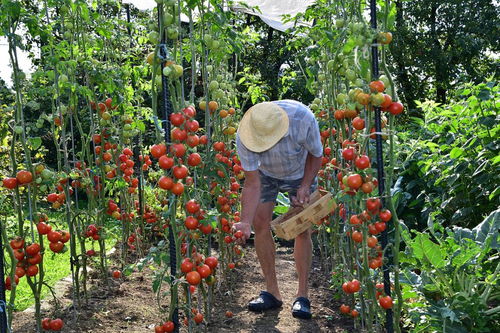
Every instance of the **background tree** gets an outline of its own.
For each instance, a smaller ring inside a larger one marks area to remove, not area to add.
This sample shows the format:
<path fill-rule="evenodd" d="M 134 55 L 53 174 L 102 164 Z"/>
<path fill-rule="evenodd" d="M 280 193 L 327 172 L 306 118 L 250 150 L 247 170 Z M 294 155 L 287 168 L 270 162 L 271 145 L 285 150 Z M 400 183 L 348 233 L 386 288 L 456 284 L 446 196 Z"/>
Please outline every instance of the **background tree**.
<path fill-rule="evenodd" d="M 415 108 L 415 100 L 429 98 L 435 99 L 438 103 L 446 103 L 448 99 L 448 90 L 453 89 L 459 81 L 467 80 L 479 83 L 489 76 L 495 75 L 499 64 L 494 59 L 500 50 L 500 32 L 499 9 L 493 0 L 474 1 L 470 0 L 428 0 L 410 1 L 396 0 L 395 40 L 391 45 L 391 51 L 393 59 L 394 73 L 402 90 L 402 99 L 408 104 L 411 109 Z"/>

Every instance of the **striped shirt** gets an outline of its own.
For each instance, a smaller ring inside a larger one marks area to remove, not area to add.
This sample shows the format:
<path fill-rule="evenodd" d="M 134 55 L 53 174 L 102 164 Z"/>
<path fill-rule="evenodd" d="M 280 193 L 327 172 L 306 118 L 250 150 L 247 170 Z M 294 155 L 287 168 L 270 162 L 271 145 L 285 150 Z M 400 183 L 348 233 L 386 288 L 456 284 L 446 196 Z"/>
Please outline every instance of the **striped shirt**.
<path fill-rule="evenodd" d="M 316 157 L 322 156 L 323 150 L 318 123 L 310 109 L 302 103 L 291 100 L 272 101 L 285 110 L 289 118 L 289 126 L 288 133 L 276 144 L 268 150 L 260 153 L 253 152 L 247 149 L 241 141 L 238 134 L 236 140 L 237 150 L 242 167 L 245 171 L 252 171 L 259 170 L 266 175 L 275 178 L 285 180 L 294 180 L 303 178 L 307 154 L 310 153 Z"/>

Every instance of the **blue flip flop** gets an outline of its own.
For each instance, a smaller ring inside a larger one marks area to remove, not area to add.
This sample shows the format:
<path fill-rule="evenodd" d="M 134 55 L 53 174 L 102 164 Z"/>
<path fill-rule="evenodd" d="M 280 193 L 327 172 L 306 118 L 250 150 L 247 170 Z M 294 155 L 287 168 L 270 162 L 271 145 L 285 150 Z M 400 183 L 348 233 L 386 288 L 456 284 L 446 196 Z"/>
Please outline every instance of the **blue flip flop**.
<path fill-rule="evenodd" d="M 311 319 L 312 316 L 311 311 L 310 301 L 307 298 L 303 297 L 298 297 L 294 302 L 292 308 L 292 313 L 293 317 L 303 319 Z"/>
<path fill-rule="evenodd" d="M 258 298 L 255 299 L 249 302 L 248 307 L 249 310 L 255 312 L 260 312 L 268 310 L 276 309 L 281 307 L 283 303 L 272 295 L 272 294 L 266 291 L 261 291 Z"/>

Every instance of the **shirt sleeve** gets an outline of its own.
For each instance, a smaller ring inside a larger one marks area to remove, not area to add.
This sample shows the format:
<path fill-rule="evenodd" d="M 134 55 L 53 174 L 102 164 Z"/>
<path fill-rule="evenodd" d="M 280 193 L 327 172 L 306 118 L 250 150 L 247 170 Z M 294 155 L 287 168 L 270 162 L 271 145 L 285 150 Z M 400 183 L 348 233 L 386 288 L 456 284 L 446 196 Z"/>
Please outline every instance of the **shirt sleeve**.
<path fill-rule="evenodd" d="M 237 135 L 236 140 L 236 146 L 238 155 L 241 162 L 241 165 L 244 171 L 253 171 L 257 170 L 260 164 L 260 161 L 258 153 L 253 152 L 249 150 L 244 146 L 239 137 L 239 135 Z"/>
<path fill-rule="evenodd" d="M 306 150 L 315 157 L 319 157 L 323 156 L 323 148 L 321 140 L 319 126 L 317 121 L 314 117 L 311 117 L 306 130 L 306 138 L 303 143 Z"/>

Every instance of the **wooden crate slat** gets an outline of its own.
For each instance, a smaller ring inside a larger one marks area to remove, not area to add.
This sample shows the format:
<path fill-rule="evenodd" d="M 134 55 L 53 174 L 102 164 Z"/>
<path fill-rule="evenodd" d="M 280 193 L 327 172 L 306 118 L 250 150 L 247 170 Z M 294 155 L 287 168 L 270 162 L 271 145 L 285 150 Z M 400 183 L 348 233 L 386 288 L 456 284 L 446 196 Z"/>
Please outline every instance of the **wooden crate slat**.
<path fill-rule="evenodd" d="M 273 230 L 278 237 L 289 240 L 293 239 L 301 233 L 307 230 L 313 223 L 317 224 L 324 217 L 336 208 L 331 193 L 316 191 L 311 195 L 309 204 L 303 208 L 297 207 L 291 208 L 287 213 L 283 214 L 272 221 L 271 224 Z"/>

